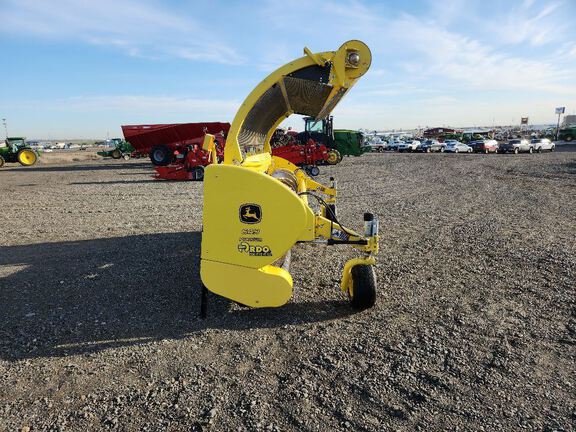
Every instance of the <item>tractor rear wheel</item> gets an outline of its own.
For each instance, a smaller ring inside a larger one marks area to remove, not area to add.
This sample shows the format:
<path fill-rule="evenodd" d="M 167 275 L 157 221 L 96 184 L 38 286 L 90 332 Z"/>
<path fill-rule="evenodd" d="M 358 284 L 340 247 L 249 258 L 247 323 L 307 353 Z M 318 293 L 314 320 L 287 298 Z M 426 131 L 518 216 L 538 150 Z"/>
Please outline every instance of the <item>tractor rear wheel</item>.
<path fill-rule="evenodd" d="M 114 149 L 111 153 L 111 157 L 114 159 L 120 159 L 122 156 L 122 154 L 120 150 L 118 149 Z"/>
<path fill-rule="evenodd" d="M 150 158 L 152 163 L 157 166 L 165 166 L 169 164 L 171 159 L 171 152 L 168 147 L 162 145 L 158 145 L 160 146 L 155 146 L 151 148 L 150 154 Z"/>
<path fill-rule="evenodd" d="M 351 279 L 348 291 L 350 301 L 353 308 L 361 310 L 374 306 L 376 299 L 376 276 L 372 265 L 359 264 L 351 268 Z"/>
<path fill-rule="evenodd" d="M 36 154 L 33 150 L 29 149 L 21 149 L 17 154 L 17 159 L 20 164 L 24 166 L 31 166 L 35 164 L 37 160 L 37 156 Z"/>
<path fill-rule="evenodd" d="M 0 157 L 0 168 L 4 165 L 5 161 L 5 160 L 1 155 Z"/>
<path fill-rule="evenodd" d="M 334 149 L 332 149 L 328 151 L 328 156 L 326 162 L 329 165 L 335 165 L 339 163 L 342 159 L 342 157 L 339 151 Z"/>

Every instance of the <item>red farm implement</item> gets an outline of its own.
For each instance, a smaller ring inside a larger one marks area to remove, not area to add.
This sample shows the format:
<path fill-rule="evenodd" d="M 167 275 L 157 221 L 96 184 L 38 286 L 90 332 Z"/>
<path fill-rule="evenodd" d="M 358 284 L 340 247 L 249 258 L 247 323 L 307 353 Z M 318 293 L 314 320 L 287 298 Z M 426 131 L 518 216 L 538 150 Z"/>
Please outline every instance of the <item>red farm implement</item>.
<path fill-rule="evenodd" d="M 155 166 L 156 174 L 155 178 L 169 180 L 203 180 L 204 167 L 212 163 L 218 163 L 223 156 L 226 135 L 230 127 L 228 123 L 213 122 L 213 123 L 159 124 L 155 125 L 138 125 L 122 126 L 123 133 L 127 141 L 138 151 L 142 153 L 149 153 L 151 161 Z M 212 150 L 203 150 L 203 144 L 204 138 L 207 133 L 215 136 L 214 146 Z"/>
<path fill-rule="evenodd" d="M 284 134 L 277 130 L 271 141 L 272 149 L 272 155 L 280 157 L 287 160 L 295 165 L 303 168 L 309 175 L 314 176 L 318 175 L 320 171 L 318 165 L 327 164 L 329 159 L 329 150 L 324 144 L 318 143 L 309 138 L 305 143 L 301 143 L 293 133 Z"/>
<path fill-rule="evenodd" d="M 162 124 L 142 125 L 126 125 L 121 127 L 125 138 L 139 153 L 149 154 L 152 163 L 157 166 L 166 166 L 172 163 L 178 163 L 178 156 L 187 153 L 189 147 L 202 142 L 204 135 L 207 133 L 217 136 L 227 135 L 230 127 L 230 123 L 212 122 L 205 122 L 201 123 Z"/>

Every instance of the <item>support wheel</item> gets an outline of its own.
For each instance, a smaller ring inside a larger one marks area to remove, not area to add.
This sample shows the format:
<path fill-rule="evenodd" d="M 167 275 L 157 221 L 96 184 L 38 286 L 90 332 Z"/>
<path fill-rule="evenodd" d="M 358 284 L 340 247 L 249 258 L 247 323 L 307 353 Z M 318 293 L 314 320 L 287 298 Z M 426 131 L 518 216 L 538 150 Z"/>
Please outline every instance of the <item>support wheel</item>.
<path fill-rule="evenodd" d="M 114 149 L 111 153 L 111 157 L 114 159 L 120 159 L 122 156 L 122 154 L 120 150 L 118 149 Z"/>
<path fill-rule="evenodd" d="M 352 307 L 359 310 L 362 310 L 370 308 L 374 306 L 376 299 L 376 276 L 372 265 L 360 264 L 362 265 L 355 265 L 351 270 L 351 280 L 348 292 L 349 297 Z"/>
<path fill-rule="evenodd" d="M 311 166 L 308 171 L 310 175 L 310 176 L 315 177 L 319 175 L 320 173 L 320 169 L 316 166 Z"/>
<path fill-rule="evenodd" d="M 37 160 L 37 156 L 35 152 L 33 150 L 29 149 L 23 149 L 19 151 L 17 155 L 17 159 L 20 164 L 24 166 L 31 166 L 35 164 Z"/>
<path fill-rule="evenodd" d="M 125 154 L 122 156 L 124 160 L 128 160 L 132 157 L 128 154 Z"/>

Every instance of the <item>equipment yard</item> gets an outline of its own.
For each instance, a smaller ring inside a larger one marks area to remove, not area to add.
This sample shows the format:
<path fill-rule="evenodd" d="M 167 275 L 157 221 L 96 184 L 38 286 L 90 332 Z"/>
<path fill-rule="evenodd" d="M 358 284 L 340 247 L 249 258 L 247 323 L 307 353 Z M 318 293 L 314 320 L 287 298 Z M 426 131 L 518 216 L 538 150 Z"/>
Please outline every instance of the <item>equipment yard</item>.
<path fill-rule="evenodd" d="M 291 253 L 296 299 L 281 308 L 249 309 L 210 294 L 207 320 L 199 319 L 201 284 L 199 274 L 203 182 L 155 182 L 153 165 L 138 160 L 76 161 L 29 167 L 5 166 L 1 172 L 3 229 L 0 244 L 0 377 L 0 430 L 275 430 L 573 430 L 576 420 L 576 153 L 568 145 L 554 153 L 515 156 L 375 153 L 345 158 L 339 165 L 321 168 L 320 182 L 334 175 L 339 183 L 339 219 L 360 230 L 363 211 L 370 210 L 380 217 L 380 258 L 376 265 L 378 299 L 374 308 L 355 313 L 339 288 L 341 268 L 354 252 L 343 246 L 340 254 L 319 245 L 298 245 Z"/>

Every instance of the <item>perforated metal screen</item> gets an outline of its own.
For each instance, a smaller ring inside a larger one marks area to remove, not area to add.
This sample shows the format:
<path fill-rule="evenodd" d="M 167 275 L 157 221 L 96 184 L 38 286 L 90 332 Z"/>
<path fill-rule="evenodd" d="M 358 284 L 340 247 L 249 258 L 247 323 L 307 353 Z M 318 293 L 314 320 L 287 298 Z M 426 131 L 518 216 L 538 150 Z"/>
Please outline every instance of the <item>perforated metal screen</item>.
<path fill-rule="evenodd" d="M 338 93 L 324 110 L 322 110 L 333 88 L 328 83 L 331 64 L 321 67 L 316 65 L 305 68 L 283 77 L 282 81 L 275 84 L 262 95 L 248 114 L 241 128 L 238 138 L 240 148 L 246 153 L 262 152 L 267 133 L 274 125 L 280 119 L 290 110 L 298 114 L 314 117 L 323 117 L 327 116 L 346 91 Z M 285 93 L 281 90 L 284 85 Z"/>

